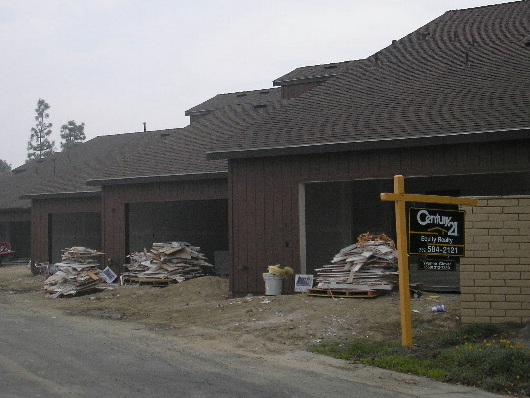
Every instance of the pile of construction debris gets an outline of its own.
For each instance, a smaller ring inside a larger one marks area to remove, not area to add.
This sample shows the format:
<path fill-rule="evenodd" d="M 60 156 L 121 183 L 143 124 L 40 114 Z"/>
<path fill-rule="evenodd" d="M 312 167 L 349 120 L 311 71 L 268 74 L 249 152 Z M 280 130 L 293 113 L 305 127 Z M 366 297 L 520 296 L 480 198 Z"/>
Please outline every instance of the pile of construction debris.
<path fill-rule="evenodd" d="M 330 264 L 315 270 L 317 274 L 315 279 L 318 283 L 316 289 L 350 291 L 367 292 L 392 290 L 397 280 L 397 252 L 394 242 L 384 234 L 376 235 L 366 233 L 359 236 L 356 243 L 342 249 L 335 255 Z"/>
<path fill-rule="evenodd" d="M 84 247 L 75 246 L 64 250 L 62 256 L 62 262 L 54 264 L 53 268 L 55 272 L 45 280 L 43 289 L 50 294 L 46 297 L 55 298 L 65 296 L 71 296 L 81 292 L 85 292 L 96 288 L 101 280 L 100 275 L 99 264 L 96 260 L 97 257 L 104 254 L 95 250 Z"/>
<path fill-rule="evenodd" d="M 128 272 L 123 273 L 121 277 L 122 283 L 139 283 L 143 282 L 155 284 L 157 281 L 161 284 L 168 283 L 178 283 L 190 279 L 213 274 L 214 266 L 206 261 L 207 259 L 200 251 L 200 247 L 195 247 L 185 242 L 169 242 L 167 243 L 153 243 L 152 247 L 149 251 L 137 252 L 130 255 L 131 263 L 124 266 L 128 269 Z"/>

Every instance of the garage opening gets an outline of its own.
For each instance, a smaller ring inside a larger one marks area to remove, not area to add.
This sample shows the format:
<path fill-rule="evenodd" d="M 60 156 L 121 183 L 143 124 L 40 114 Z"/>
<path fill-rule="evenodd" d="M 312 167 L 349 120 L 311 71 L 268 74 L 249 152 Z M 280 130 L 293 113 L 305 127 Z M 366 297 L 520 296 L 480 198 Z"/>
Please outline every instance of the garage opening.
<path fill-rule="evenodd" d="M 355 242 L 358 235 L 367 232 L 378 234 L 384 233 L 391 236 L 394 232 L 392 205 L 379 200 L 380 193 L 385 192 L 392 189 L 392 181 L 384 180 L 358 180 L 360 181 L 336 182 L 322 182 L 308 183 L 303 187 L 304 195 L 304 214 L 300 216 L 305 222 L 303 251 L 305 245 L 305 273 L 314 274 L 314 270 L 330 263 L 332 259 L 341 249 Z"/>
<path fill-rule="evenodd" d="M 12 221 L 10 222 L 0 222 L 0 241 L 10 242 L 11 248 L 15 253 L 9 257 L 12 259 L 30 259 L 31 241 L 31 221 Z"/>
<path fill-rule="evenodd" d="M 219 200 L 202 200 L 167 202 L 131 203 L 126 206 L 127 219 L 126 235 L 127 239 L 126 246 L 128 254 L 150 248 L 154 242 L 182 241 L 201 248 L 201 252 L 208 258 L 208 262 L 214 264 L 216 252 L 228 252 L 228 203 L 226 199 Z"/>
<path fill-rule="evenodd" d="M 51 263 L 56 263 L 61 261 L 62 250 L 75 246 L 82 246 L 97 250 L 101 250 L 102 243 L 101 226 L 101 214 L 98 212 L 83 212 L 79 213 L 53 213 L 49 214 L 49 256 Z"/>
<path fill-rule="evenodd" d="M 301 185 L 300 194 L 300 239 L 302 272 L 315 274 L 314 270 L 328 264 L 341 249 L 355 242 L 358 235 L 367 232 L 378 234 L 384 233 L 395 241 L 394 203 L 380 201 L 380 192 L 393 192 L 393 179 L 385 180 L 362 180 L 339 182 L 314 182 Z M 405 183 L 406 191 L 410 193 L 455 196 L 525 195 L 530 192 L 530 173 L 493 173 L 491 174 L 444 176 L 432 177 L 406 177 Z M 421 270 L 418 266 L 419 256 L 409 256 L 410 283 L 422 283 L 425 288 L 435 291 L 460 291 L 459 261 L 456 257 L 456 271 L 443 271 Z M 407 203 L 409 207 L 429 207 L 433 205 L 420 203 Z"/>
<path fill-rule="evenodd" d="M 11 247 L 15 252 L 14 259 L 30 259 L 31 243 L 31 221 L 23 221 L 21 222 L 10 222 L 10 236 L 9 240 L 11 243 Z"/>

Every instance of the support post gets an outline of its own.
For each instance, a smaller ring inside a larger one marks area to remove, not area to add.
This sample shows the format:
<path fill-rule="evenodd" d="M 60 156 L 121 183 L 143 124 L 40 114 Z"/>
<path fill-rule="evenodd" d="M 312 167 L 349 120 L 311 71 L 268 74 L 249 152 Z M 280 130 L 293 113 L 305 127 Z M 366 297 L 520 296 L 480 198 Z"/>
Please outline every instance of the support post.
<path fill-rule="evenodd" d="M 394 176 L 394 194 L 402 198 L 395 201 L 395 208 L 396 228 L 397 240 L 398 262 L 399 284 L 400 306 L 402 346 L 407 347 L 412 347 L 412 341 L 411 310 L 410 296 L 409 271 L 407 249 L 407 234 L 406 215 L 404 180 L 403 176 L 399 175 Z"/>

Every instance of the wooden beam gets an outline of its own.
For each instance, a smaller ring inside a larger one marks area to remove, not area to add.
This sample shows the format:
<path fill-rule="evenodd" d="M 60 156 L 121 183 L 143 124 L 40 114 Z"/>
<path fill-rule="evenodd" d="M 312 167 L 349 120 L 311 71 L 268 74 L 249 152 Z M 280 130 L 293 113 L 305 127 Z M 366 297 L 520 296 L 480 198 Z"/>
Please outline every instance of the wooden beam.
<path fill-rule="evenodd" d="M 415 202 L 432 203 L 445 204 L 462 205 L 475 206 L 478 204 L 478 200 L 473 198 L 453 197 L 433 195 L 427 195 L 398 193 L 394 192 L 395 193 L 381 193 L 381 200 L 388 201 L 398 201 Z"/>

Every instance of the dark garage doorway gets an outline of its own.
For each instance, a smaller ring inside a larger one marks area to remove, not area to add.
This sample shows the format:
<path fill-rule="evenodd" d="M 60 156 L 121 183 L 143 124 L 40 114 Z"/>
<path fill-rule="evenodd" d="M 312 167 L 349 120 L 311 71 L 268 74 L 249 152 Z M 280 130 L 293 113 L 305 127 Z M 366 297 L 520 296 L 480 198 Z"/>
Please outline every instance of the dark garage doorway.
<path fill-rule="evenodd" d="M 131 203 L 127 205 L 127 246 L 128 254 L 146 249 L 149 250 L 154 242 L 163 242 L 182 241 L 201 248 L 201 252 L 208 258 L 208 262 L 214 264 L 215 251 L 228 251 L 228 202 L 224 199 L 217 200 L 199 200 L 172 202 Z"/>
<path fill-rule="evenodd" d="M 314 270 L 328 264 L 341 248 L 355 242 L 358 235 L 367 232 L 376 234 L 384 233 L 395 240 L 394 203 L 380 201 L 380 192 L 393 192 L 393 180 L 387 180 L 361 180 L 342 182 L 317 182 L 304 184 L 302 190 L 300 219 L 301 241 L 301 263 L 305 265 L 305 272 L 314 274 Z M 427 177 L 405 177 L 405 188 L 408 193 L 479 197 L 484 196 L 526 195 L 530 190 L 530 173 L 498 173 L 471 175 L 437 176 Z M 418 256 L 409 256 L 410 283 L 423 283 L 426 290 L 441 291 L 460 291 L 459 265 L 458 258 L 456 271 L 427 271 L 418 269 Z M 420 207 L 426 205 L 421 203 L 408 203 L 408 206 Z"/>
<path fill-rule="evenodd" d="M 81 246 L 97 250 L 101 250 L 102 241 L 101 228 L 101 214 L 98 212 L 83 212 L 81 213 L 53 213 L 49 215 L 49 255 L 51 263 L 56 263 L 61 261 L 62 250 L 75 246 Z"/>
<path fill-rule="evenodd" d="M 384 233 L 392 237 L 395 228 L 393 224 L 393 208 L 391 204 L 380 200 L 380 193 L 385 192 L 392 189 L 392 181 L 384 180 L 361 180 L 357 181 L 337 182 L 319 182 L 305 184 L 305 213 L 304 217 L 305 225 L 305 273 L 314 274 L 314 270 L 330 263 L 334 256 L 344 247 L 356 242 L 356 237 L 363 233 L 368 232 L 375 234 Z"/>

